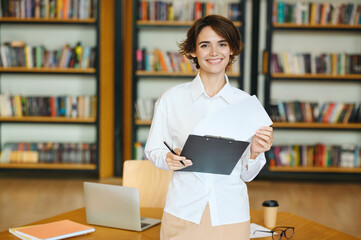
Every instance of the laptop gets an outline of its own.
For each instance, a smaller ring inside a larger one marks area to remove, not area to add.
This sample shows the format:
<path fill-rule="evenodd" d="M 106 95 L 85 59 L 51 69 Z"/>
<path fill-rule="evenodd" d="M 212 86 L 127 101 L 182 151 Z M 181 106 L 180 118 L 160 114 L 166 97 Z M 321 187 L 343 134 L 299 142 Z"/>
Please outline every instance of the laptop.
<path fill-rule="evenodd" d="M 146 218 L 140 217 L 139 194 L 137 188 L 132 188 L 98 183 L 84 182 L 84 191 L 87 223 L 91 224 L 137 231 L 142 231 L 162 222 L 158 219 Z"/>

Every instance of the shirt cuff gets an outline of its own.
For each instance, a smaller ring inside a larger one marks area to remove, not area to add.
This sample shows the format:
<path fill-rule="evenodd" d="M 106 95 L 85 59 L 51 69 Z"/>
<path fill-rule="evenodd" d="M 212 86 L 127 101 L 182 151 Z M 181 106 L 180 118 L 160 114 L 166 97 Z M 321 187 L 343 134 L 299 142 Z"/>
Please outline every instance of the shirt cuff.
<path fill-rule="evenodd" d="M 261 159 L 263 159 L 263 153 L 260 153 L 255 159 L 251 159 L 250 156 L 251 156 L 250 147 L 248 147 L 249 148 L 245 151 L 247 151 L 246 155 L 247 154 L 243 161 L 243 166 L 248 170 L 250 166 L 251 165 L 252 165 L 256 163 Z"/>

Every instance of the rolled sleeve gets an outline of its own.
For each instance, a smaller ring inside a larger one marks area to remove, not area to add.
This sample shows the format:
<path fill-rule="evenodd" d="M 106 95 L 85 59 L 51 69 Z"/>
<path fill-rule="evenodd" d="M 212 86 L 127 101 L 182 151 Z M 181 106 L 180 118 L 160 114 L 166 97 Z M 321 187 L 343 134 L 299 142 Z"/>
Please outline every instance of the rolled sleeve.
<path fill-rule="evenodd" d="M 253 180 L 258 174 L 265 164 L 266 162 L 265 154 L 264 153 L 260 153 L 256 158 L 257 159 L 250 159 L 250 144 L 247 150 L 246 149 L 247 153 L 242 158 L 242 164 L 241 177 L 244 182 L 249 182 Z"/>

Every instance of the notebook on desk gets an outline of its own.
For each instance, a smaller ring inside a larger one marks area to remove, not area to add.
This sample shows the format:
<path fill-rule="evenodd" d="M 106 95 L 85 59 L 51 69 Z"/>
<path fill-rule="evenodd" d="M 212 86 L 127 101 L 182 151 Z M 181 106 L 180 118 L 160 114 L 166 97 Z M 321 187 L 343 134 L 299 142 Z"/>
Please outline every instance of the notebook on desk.
<path fill-rule="evenodd" d="M 137 188 L 132 188 L 98 183 L 84 182 L 84 191 L 87 223 L 91 224 L 124 229 L 138 231 L 142 231 L 160 223 L 162 220 L 150 218 L 144 218 L 140 216 L 139 195 Z"/>

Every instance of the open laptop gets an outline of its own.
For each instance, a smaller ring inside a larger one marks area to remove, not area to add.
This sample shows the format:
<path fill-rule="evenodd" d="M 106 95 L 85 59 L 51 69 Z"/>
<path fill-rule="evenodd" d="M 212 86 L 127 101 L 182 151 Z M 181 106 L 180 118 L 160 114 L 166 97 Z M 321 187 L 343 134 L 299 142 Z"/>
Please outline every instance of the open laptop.
<path fill-rule="evenodd" d="M 91 224 L 124 229 L 138 231 L 142 231 L 162 222 L 158 219 L 146 218 L 140 217 L 139 194 L 137 188 L 132 188 L 98 183 L 84 182 L 84 190 L 86 213 L 87 223 Z"/>

